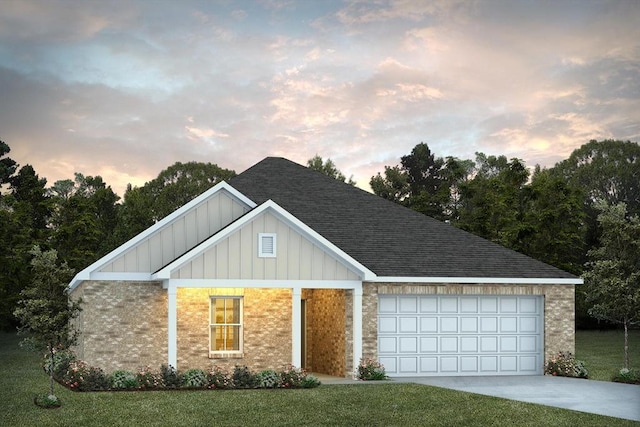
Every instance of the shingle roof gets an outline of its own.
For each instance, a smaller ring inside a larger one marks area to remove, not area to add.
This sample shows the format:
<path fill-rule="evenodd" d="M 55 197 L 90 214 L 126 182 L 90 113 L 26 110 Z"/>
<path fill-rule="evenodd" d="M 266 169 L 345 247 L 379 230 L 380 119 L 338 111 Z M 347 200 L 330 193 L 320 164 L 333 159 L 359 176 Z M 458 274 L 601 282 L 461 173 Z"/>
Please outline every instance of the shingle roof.
<path fill-rule="evenodd" d="M 268 157 L 230 180 L 229 184 L 258 204 L 271 199 L 334 244 L 380 276 L 407 277 L 446 277 L 576 279 L 576 276 L 414 211 L 290 161 L 283 158 Z"/>

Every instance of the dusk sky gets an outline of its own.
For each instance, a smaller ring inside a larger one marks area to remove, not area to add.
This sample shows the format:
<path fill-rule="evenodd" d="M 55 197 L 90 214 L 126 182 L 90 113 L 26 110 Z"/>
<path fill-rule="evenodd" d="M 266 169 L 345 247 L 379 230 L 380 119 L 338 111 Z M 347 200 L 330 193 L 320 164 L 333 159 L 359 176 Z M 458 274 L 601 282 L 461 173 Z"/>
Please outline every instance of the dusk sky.
<path fill-rule="evenodd" d="M 552 166 L 591 139 L 640 140 L 640 0 L 617 1 L 417 0 L 218 1 L 0 0 L 0 138 L 12 148 L 9 156 L 23 166 L 30 163 L 49 185 L 78 173 L 101 176 L 121 197 L 128 183 L 140 186 L 177 161 L 211 162 L 239 173 L 267 156 L 282 156 L 302 164 L 315 155 L 333 159 L 338 168 L 367 190 L 370 177 L 397 163 L 417 144 L 425 141 L 436 155 L 475 159 L 475 152 L 521 158 L 530 166 Z"/>

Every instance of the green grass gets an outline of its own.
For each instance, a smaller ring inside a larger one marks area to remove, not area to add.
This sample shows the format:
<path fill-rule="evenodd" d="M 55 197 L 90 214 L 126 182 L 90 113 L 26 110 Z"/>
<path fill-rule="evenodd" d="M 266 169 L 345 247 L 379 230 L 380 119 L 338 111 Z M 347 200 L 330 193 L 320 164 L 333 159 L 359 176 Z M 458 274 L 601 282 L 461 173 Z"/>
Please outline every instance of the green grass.
<path fill-rule="evenodd" d="M 0 426 L 168 426 L 172 425 L 207 426 L 411 426 L 466 426 L 470 425 L 517 426 L 630 426 L 639 424 L 624 420 L 426 386 L 385 382 L 363 385 L 323 385 L 316 389 L 278 390 L 111 392 L 77 393 L 56 385 L 56 394 L 62 399 L 63 405 L 60 409 L 40 409 L 33 404 L 33 396 L 47 391 L 48 379 L 39 366 L 39 356 L 20 349 L 15 334 L 0 334 Z"/>
<path fill-rule="evenodd" d="M 624 339 L 623 331 L 616 330 L 610 331 L 594 331 L 576 331 L 576 358 L 583 361 L 589 373 L 589 378 L 595 380 L 610 381 L 612 377 L 623 367 L 624 353 L 623 345 Z M 632 330 L 629 334 L 629 347 L 630 363 L 632 368 L 640 369 L 640 330 Z"/>

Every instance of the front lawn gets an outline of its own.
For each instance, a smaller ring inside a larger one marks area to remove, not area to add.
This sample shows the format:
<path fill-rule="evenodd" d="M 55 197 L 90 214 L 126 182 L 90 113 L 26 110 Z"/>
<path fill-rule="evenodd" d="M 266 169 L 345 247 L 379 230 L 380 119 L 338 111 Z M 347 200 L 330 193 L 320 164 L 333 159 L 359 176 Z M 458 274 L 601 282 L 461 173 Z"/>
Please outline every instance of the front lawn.
<path fill-rule="evenodd" d="M 594 426 L 611 425 L 630 426 L 639 424 L 624 420 L 426 386 L 385 382 L 366 385 L 323 385 L 315 389 L 277 390 L 185 391 L 111 392 L 77 393 L 56 385 L 56 394 L 64 401 L 60 409 L 40 409 L 33 404 L 33 395 L 47 391 L 48 378 L 39 367 L 40 361 L 37 355 L 23 351 L 17 346 L 18 338 L 13 334 L 0 333 L 0 426 L 83 426 L 138 425 L 161 426 L 167 425 L 266 426 L 423 426 L 457 426 L 480 425 L 505 426 Z"/>

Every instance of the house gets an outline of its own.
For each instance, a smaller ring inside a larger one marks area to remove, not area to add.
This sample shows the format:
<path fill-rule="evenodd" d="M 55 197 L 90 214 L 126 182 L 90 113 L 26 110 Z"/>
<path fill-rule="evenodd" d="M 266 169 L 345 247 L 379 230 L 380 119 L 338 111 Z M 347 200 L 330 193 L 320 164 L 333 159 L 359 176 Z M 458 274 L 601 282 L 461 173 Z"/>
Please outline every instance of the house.
<path fill-rule="evenodd" d="M 77 347 L 78 356 L 91 364 L 110 370 L 169 364 L 180 368 L 245 365 L 255 370 L 280 367 L 289 363 L 317 373 L 350 377 L 362 356 L 380 360 L 390 376 L 469 375 L 542 375 L 545 359 L 560 351 L 574 351 L 574 290 L 580 278 L 282 158 L 266 158 L 236 177 L 215 186 L 77 274 L 70 284 L 71 297 L 82 297 L 84 309 L 77 321 L 82 334 Z"/>

